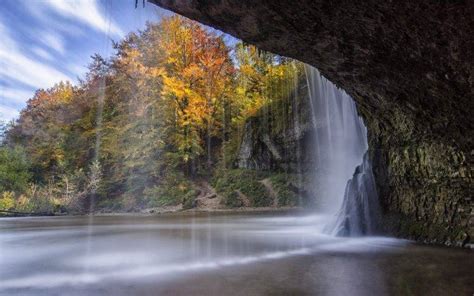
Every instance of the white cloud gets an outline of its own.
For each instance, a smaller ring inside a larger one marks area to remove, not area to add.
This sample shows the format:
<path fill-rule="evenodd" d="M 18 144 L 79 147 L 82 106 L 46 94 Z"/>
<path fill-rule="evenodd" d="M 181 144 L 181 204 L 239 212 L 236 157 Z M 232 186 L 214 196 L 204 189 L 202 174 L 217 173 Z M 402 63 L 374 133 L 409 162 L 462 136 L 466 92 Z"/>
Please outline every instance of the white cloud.
<path fill-rule="evenodd" d="M 32 48 L 32 52 L 38 56 L 44 59 L 49 60 L 53 60 L 53 56 L 47 51 L 42 48 L 36 46 Z"/>
<path fill-rule="evenodd" d="M 57 52 L 61 54 L 65 54 L 65 46 L 63 38 L 58 34 L 51 32 L 41 32 L 41 40 L 43 44 L 49 47 Z"/>
<path fill-rule="evenodd" d="M 68 80 L 72 82 L 76 80 L 72 75 L 82 76 L 88 69 L 78 65 L 86 63 L 81 58 L 76 61 L 70 56 L 66 59 L 67 63 L 59 63 L 58 56 L 64 57 L 69 50 L 71 38 L 86 35 L 86 27 L 109 36 L 121 37 L 125 35 L 121 28 L 113 21 L 109 11 L 100 5 L 99 0 L 43 0 L 39 1 L 20 1 L 36 22 L 34 26 L 26 30 L 10 24 L 8 19 L 2 19 L 3 15 L 0 10 L 0 120 L 11 119 L 18 116 L 20 108 L 24 106 L 27 99 L 34 95 L 33 89 L 52 87 L 56 82 Z M 110 1 L 105 3 L 111 5 Z"/>
<path fill-rule="evenodd" d="M 85 36 L 86 33 L 79 27 L 77 22 L 64 22 L 63 20 L 52 15 L 50 9 L 47 8 L 50 6 L 45 6 L 43 1 L 20 1 L 19 4 L 23 4 L 22 8 L 29 12 L 30 16 L 37 18 L 44 25 L 50 28 L 54 28 L 55 31 L 67 34 L 70 36 Z M 34 34 L 43 34 L 39 31 Z"/>
<path fill-rule="evenodd" d="M 21 89 L 10 88 L 6 88 L 0 87 L 0 97 L 3 100 L 1 101 L 6 100 L 14 105 L 24 104 L 24 103 L 34 95 L 34 91 Z"/>
<path fill-rule="evenodd" d="M 68 66 L 68 70 L 72 73 L 78 77 L 82 77 L 88 70 L 89 69 L 85 66 L 76 64 L 72 64 Z"/>
<path fill-rule="evenodd" d="M 57 69 L 30 57 L 23 52 L 18 44 L 0 20 L 0 81 L 8 81 L 13 82 L 14 87 L 9 86 L 8 88 L 4 87 L 0 90 L 0 119 L 5 120 L 9 120 L 19 115 L 18 109 L 23 106 L 24 102 L 33 95 L 33 91 L 29 92 L 23 87 L 18 87 L 18 82 L 33 88 L 49 88 L 61 80 L 66 81 L 66 80 L 73 81 L 70 77 Z M 19 108 L 11 107 L 14 106 Z"/>
<path fill-rule="evenodd" d="M 20 52 L 15 49 L 5 49 L 0 44 L 0 58 L 3 64 L 0 70 L 0 77 L 6 78 L 12 80 L 17 81 L 35 88 L 44 88 L 53 86 L 56 82 L 69 80 L 70 81 L 74 81 L 70 77 L 54 68 L 25 56 Z"/>
<path fill-rule="evenodd" d="M 2 41 L 0 44 L 0 60 L 2 64 L 0 68 L 0 76 L 12 80 L 18 81 L 35 88 L 41 88 L 50 87 L 60 80 L 68 80 L 72 81 L 72 79 L 63 73 L 48 65 L 32 59 L 22 53 L 20 48 L 2 23 L 0 23 L 0 38 Z"/>
<path fill-rule="evenodd" d="M 19 116 L 19 111 L 13 108 L 6 106 L 0 104 L 0 120 L 5 121 L 9 121 Z"/>
<path fill-rule="evenodd" d="M 82 0 L 76 1 L 52 0 L 48 0 L 44 3 L 51 9 L 63 16 L 73 18 L 99 31 L 109 34 L 113 34 L 121 37 L 125 35 L 124 33 L 116 23 L 112 21 L 110 17 L 108 18 L 101 13 L 98 4 L 96 0 Z"/>

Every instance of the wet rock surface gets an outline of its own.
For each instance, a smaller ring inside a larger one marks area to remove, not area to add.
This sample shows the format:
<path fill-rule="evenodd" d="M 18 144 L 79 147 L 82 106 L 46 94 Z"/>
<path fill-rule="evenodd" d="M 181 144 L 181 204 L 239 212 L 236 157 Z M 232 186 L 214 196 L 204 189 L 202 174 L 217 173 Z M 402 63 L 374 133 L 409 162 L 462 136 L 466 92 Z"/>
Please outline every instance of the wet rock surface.
<path fill-rule="evenodd" d="M 356 100 L 358 108 L 368 127 L 370 152 L 387 230 L 400 236 L 449 245 L 468 245 L 474 234 L 472 214 L 473 181 L 472 174 L 474 111 L 474 2 L 470 1 L 363 1 L 304 0 L 300 1 L 247 1 L 233 0 L 191 1 L 151 0 L 156 4 L 220 29 L 268 51 L 295 58 L 317 67 L 323 75 L 345 90 Z"/>

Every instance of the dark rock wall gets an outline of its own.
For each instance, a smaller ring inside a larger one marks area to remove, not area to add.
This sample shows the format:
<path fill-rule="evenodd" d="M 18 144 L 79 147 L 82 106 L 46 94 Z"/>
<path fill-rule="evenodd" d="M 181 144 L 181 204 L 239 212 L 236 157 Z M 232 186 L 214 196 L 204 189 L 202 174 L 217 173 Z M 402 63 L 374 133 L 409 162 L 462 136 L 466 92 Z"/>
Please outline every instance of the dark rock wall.
<path fill-rule="evenodd" d="M 369 122 L 369 148 L 378 190 L 381 202 L 385 215 L 385 229 L 396 235 L 431 243 L 440 243 L 448 245 L 467 246 L 472 240 L 472 200 L 473 194 L 472 177 L 470 169 L 472 165 L 466 160 L 471 157 L 454 145 L 423 139 L 411 133 L 409 126 L 400 123 L 401 130 L 394 131 L 381 129 L 382 123 L 372 118 Z"/>
<path fill-rule="evenodd" d="M 455 1 L 411 0 L 389 1 L 372 0 L 362 1 L 340 0 L 258 0 L 150 0 L 159 5 L 222 30 L 268 51 L 295 58 L 317 67 L 323 75 L 350 94 L 355 99 L 368 127 L 370 151 L 385 217 L 387 230 L 401 236 L 432 242 L 462 245 L 467 244 L 474 234 L 474 222 L 472 218 L 472 173 L 474 113 L 474 1 Z"/>

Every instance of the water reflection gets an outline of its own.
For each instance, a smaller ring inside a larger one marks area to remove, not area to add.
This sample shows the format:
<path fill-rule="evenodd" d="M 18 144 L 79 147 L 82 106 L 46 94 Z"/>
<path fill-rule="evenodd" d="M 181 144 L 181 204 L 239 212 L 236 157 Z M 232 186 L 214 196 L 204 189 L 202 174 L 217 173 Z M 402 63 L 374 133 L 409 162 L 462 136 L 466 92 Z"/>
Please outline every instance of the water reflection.
<path fill-rule="evenodd" d="M 88 217 L 2 219 L 0 223 L 0 293 L 7 295 L 60 294 L 67 288 L 70 294 L 180 294 L 213 294 L 214 288 L 222 286 L 229 294 L 242 295 L 266 293 L 270 291 L 281 291 L 279 277 L 283 278 L 286 283 L 284 290 L 295 286 L 297 294 L 312 293 L 331 295 L 359 295 L 378 294 L 387 294 L 386 268 L 381 268 L 379 262 L 401 254 L 406 254 L 408 249 L 416 247 L 406 241 L 380 237 L 352 238 L 339 238 L 326 235 L 321 231 L 327 218 L 320 215 L 268 214 L 193 214 L 156 217 L 120 216 L 96 217 L 89 227 Z M 243 285 L 246 289 L 231 289 Z M 221 277 L 219 281 L 211 281 L 216 277 Z"/>

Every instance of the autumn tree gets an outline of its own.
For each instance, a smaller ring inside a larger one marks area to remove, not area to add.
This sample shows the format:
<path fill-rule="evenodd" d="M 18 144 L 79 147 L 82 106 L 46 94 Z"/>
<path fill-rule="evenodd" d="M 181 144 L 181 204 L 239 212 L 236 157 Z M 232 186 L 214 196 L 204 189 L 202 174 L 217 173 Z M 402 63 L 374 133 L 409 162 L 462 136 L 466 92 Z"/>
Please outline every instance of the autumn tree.
<path fill-rule="evenodd" d="M 32 168 L 36 179 L 42 181 L 49 177 L 53 177 L 61 171 L 64 167 L 65 154 L 64 145 L 67 132 L 72 119 L 70 111 L 74 92 L 73 86 L 67 82 L 61 82 L 51 88 L 46 90 L 39 90 L 35 93 L 34 97 L 27 102 L 27 106 L 21 113 L 20 117 L 15 125 L 7 132 L 6 139 L 10 146 L 20 145 L 24 147 L 31 160 L 34 165 Z"/>
<path fill-rule="evenodd" d="M 229 49 L 225 44 L 222 37 L 213 32 L 211 32 L 194 22 L 178 16 L 175 16 L 162 21 L 162 34 L 160 40 L 166 56 L 164 63 L 165 73 L 163 77 L 163 95 L 166 103 L 174 106 L 174 113 L 171 119 L 175 122 L 176 132 L 173 140 L 179 156 L 186 164 L 207 152 L 207 164 L 211 165 L 211 138 L 217 136 L 223 125 L 222 117 L 225 100 L 229 98 L 233 87 L 233 66 L 229 53 Z"/>

